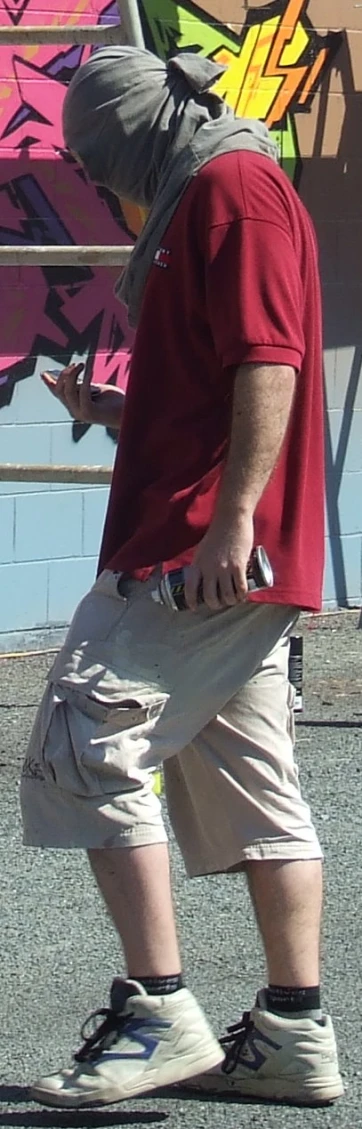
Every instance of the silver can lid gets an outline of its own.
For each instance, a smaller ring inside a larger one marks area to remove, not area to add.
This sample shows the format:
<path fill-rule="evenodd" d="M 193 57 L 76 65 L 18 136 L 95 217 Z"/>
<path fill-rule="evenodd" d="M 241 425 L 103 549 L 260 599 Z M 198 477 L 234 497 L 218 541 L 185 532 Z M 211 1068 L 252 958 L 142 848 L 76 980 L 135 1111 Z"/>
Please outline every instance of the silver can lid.
<path fill-rule="evenodd" d="M 257 546 L 254 551 L 254 558 L 262 580 L 263 587 L 272 587 L 274 583 L 274 577 L 272 568 L 266 552 L 263 546 Z"/>

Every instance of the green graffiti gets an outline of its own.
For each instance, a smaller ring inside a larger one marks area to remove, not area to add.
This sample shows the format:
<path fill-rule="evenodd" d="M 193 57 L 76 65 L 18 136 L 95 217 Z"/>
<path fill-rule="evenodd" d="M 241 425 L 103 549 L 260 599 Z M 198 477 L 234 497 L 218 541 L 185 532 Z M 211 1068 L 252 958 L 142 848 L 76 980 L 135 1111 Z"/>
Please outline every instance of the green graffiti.
<path fill-rule="evenodd" d="M 207 14 L 195 9 L 193 5 L 178 4 L 173 0 L 140 0 L 140 7 L 145 29 L 147 45 L 160 57 L 165 59 L 178 50 L 193 50 L 205 56 L 211 57 L 222 47 L 226 47 L 234 52 L 239 47 L 236 38 L 227 33 L 227 29 L 214 23 Z"/>

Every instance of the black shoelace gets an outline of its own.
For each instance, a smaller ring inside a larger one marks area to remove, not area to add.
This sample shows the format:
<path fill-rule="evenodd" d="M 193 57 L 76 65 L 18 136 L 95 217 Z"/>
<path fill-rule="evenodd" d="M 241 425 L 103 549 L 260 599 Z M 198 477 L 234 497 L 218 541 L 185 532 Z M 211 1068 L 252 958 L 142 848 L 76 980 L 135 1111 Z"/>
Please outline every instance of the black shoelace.
<path fill-rule="evenodd" d="M 92 1061 L 98 1058 L 103 1051 L 111 1048 L 115 1043 L 124 1029 L 127 1022 L 133 1017 L 133 1013 L 118 1013 L 109 1008 L 105 1008 L 91 1013 L 81 1028 L 81 1037 L 85 1040 L 83 1045 L 80 1049 L 74 1056 L 76 1062 Z M 96 1020 L 100 1017 L 104 1017 L 103 1022 L 96 1027 L 91 1034 L 87 1036 L 87 1029 L 92 1020 Z"/>
<path fill-rule="evenodd" d="M 241 1019 L 236 1023 L 227 1027 L 227 1032 L 220 1040 L 221 1045 L 225 1052 L 225 1059 L 222 1065 L 222 1071 L 227 1074 L 232 1073 L 239 1063 L 244 1046 L 248 1035 L 253 1028 L 254 1024 L 250 1017 L 250 1011 L 244 1013 Z"/>

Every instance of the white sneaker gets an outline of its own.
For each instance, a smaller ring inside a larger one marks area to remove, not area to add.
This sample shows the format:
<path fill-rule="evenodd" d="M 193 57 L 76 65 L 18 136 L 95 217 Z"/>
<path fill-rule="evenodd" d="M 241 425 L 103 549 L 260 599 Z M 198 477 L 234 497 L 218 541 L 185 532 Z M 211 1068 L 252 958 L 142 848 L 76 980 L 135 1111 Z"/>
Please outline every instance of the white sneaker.
<path fill-rule="evenodd" d="M 88 1020 L 82 1030 L 83 1046 L 74 1057 L 77 1065 L 42 1078 L 31 1088 L 30 1097 L 42 1104 L 61 1107 L 80 1107 L 86 1105 L 103 1105 L 116 1102 L 178 1082 L 182 1082 L 200 1071 L 207 1071 L 223 1060 L 224 1054 L 219 1042 L 214 1036 L 200 1007 L 190 991 L 183 989 L 168 995 L 157 996 L 149 995 L 137 981 L 115 979 L 111 991 L 111 1007 L 92 1014 L 90 1018 L 103 1017 L 102 1024 L 87 1038 L 85 1032 Z"/>
<path fill-rule="evenodd" d="M 305 1018 L 298 1019 L 295 1015 L 291 1019 L 268 1012 L 266 1004 L 266 990 L 258 992 L 256 1006 L 249 1012 L 245 1012 L 240 1022 L 227 1029 L 227 1034 L 220 1040 L 226 1055 L 224 1062 L 218 1067 L 187 1082 L 186 1088 L 206 1093 L 284 1102 L 297 1105 L 316 1105 L 329 1103 L 343 1095 L 344 1089 L 338 1066 L 337 1048 L 331 1018 L 325 1014 L 321 1021 Z"/>

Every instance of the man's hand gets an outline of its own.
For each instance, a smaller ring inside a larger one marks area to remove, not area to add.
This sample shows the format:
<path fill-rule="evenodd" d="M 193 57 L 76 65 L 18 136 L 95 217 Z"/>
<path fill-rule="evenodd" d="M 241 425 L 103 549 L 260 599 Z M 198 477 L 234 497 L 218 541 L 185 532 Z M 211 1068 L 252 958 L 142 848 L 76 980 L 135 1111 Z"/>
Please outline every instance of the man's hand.
<path fill-rule="evenodd" d="M 119 431 L 125 395 L 120 389 L 109 386 L 91 384 L 90 375 L 85 375 L 82 382 L 79 382 L 79 378 L 84 368 L 83 364 L 72 364 L 63 369 L 57 379 L 48 372 L 42 373 L 41 378 L 48 389 L 66 408 L 73 419 L 83 423 L 92 424 L 99 424 Z"/>
<path fill-rule="evenodd" d="M 212 522 L 205 536 L 196 549 L 192 565 L 186 571 L 185 595 L 186 603 L 191 610 L 195 611 L 197 607 L 197 591 L 201 581 L 203 586 L 203 600 L 210 610 L 215 611 L 242 603 L 246 599 L 248 592 L 246 569 L 253 547 L 253 539 L 254 533 L 252 511 L 234 514 L 227 519 L 219 514 Z"/>

